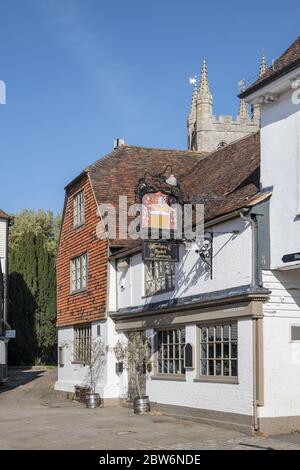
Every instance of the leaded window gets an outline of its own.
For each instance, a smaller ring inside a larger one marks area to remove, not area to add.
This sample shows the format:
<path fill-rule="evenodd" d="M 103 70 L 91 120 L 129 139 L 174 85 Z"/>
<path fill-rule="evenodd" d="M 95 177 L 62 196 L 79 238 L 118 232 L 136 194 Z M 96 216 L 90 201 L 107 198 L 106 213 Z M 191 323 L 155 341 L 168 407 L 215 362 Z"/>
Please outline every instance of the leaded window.
<path fill-rule="evenodd" d="M 180 375 L 185 373 L 184 364 L 185 333 L 185 328 L 178 329 L 162 330 L 157 332 L 157 374 L 171 374 Z"/>
<path fill-rule="evenodd" d="M 73 201 L 73 223 L 75 228 L 83 224 L 84 224 L 84 191 L 81 191 L 75 195 Z"/>
<path fill-rule="evenodd" d="M 71 293 L 78 292 L 85 289 L 87 284 L 87 253 L 84 254 L 71 260 Z"/>
<path fill-rule="evenodd" d="M 230 323 L 232 324 L 200 326 L 200 376 L 214 376 L 237 377 L 238 373 L 238 338 L 237 323 Z"/>
<path fill-rule="evenodd" d="M 175 285 L 175 262 L 159 261 L 147 261 L 145 264 L 145 294 L 150 295 L 155 294 L 173 289 Z"/>
<path fill-rule="evenodd" d="M 83 326 L 74 326 L 74 343 L 73 358 L 74 362 L 81 362 L 89 364 L 91 359 L 91 325 L 85 325 Z"/>

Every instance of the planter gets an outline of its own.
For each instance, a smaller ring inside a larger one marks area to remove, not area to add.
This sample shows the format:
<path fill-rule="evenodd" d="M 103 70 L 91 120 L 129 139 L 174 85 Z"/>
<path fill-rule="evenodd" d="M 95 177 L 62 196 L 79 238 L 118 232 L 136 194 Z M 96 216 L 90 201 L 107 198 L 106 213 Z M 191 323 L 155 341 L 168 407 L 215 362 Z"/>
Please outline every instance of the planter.
<path fill-rule="evenodd" d="M 88 393 L 87 392 L 85 401 L 86 403 L 86 407 L 92 409 L 99 407 L 100 407 L 101 403 L 100 395 L 97 393 Z"/>
<path fill-rule="evenodd" d="M 150 401 L 148 396 L 144 396 L 140 398 L 139 397 L 135 397 L 133 403 L 134 413 L 137 414 L 145 414 L 149 412 L 150 412 Z"/>

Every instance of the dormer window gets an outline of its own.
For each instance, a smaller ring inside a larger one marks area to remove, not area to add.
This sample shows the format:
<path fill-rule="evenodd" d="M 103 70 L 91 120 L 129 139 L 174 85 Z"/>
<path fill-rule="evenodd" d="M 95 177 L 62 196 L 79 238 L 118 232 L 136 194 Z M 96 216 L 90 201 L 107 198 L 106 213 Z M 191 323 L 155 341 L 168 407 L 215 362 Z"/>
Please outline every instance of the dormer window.
<path fill-rule="evenodd" d="M 74 228 L 76 228 L 84 224 L 84 191 L 82 190 L 74 196 L 73 203 L 73 222 Z"/>

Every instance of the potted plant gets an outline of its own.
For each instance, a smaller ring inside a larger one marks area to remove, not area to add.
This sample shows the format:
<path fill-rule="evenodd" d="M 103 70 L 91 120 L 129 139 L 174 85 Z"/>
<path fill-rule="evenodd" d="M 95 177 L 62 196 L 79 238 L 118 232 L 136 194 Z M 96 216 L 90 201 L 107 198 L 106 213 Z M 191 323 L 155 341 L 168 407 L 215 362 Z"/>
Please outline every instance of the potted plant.
<path fill-rule="evenodd" d="M 107 349 L 101 339 L 97 338 L 92 338 L 91 343 L 90 357 L 86 364 L 88 367 L 88 380 L 90 391 L 86 393 L 85 400 L 87 408 L 98 408 L 101 404 L 101 399 L 99 393 L 95 392 L 96 386 L 97 378 L 101 373 L 106 357 Z"/>
<path fill-rule="evenodd" d="M 128 334 L 128 341 L 125 346 L 119 340 L 114 349 L 115 354 L 118 361 L 122 361 L 130 372 L 131 372 L 133 385 L 133 390 L 129 390 L 129 398 L 131 398 L 133 402 L 134 414 L 143 414 L 150 411 L 150 402 L 149 397 L 143 393 L 143 384 L 146 371 L 148 368 L 151 351 L 151 348 L 149 342 L 145 337 L 144 333 L 140 332 L 133 332 Z"/>

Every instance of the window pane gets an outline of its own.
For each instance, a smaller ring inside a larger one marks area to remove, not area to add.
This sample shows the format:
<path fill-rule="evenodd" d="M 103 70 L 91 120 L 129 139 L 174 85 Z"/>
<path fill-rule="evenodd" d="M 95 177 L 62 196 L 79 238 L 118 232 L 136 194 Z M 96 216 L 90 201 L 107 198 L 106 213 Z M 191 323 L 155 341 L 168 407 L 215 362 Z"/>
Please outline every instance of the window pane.
<path fill-rule="evenodd" d="M 223 339 L 224 341 L 229 340 L 229 325 L 224 325 L 223 328 Z"/>
<path fill-rule="evenodd" d="M 223 375 L 225 376 L 229 376 L 229 360 L 228 362 L 227 360 L 223 362 Z"/>
<path fill-rule="evenodd" d="M 222 373 L 221 360 L 217 360 L 216 363 L 216 375 L 221 375 Z"/>
<path fill-rule="evenodd" d="M 232 324 L 231 327 L 231 340 L 233 341 L 237 341 L 237 324 Z"/>
<path fill-rule="evenodd" d="M 231 358 L 237 358 L 237 343 L 231 343 Z"/>
<path fill-rule="evenodd" d="M 216 358 L 221 358 L 222 356 L 222 347 L 221 343 L 216 343 Z"/>
<path fill-rule="evenodd" d="M 206 359 L 207 355 L 207 344 L 202 344 L 201 347 L 201 357 L 202 359 Z"/>
<path fill-rule="evenodd" d="M 207 339 L 207 331 L 206 327 L 202 327 L 201 330 L 201 339 L 204 343 Z"/>
<path fill-rule="evenodd" d="M 202 360 L 201 363 L 201 374 L 203 375 L 207 375 L 207 362 L 206 360 Z"/>
<path fill-rule="evenodd" d="M 208 371 L 209 375 L 214 375 L 214 362 L 213 360 L 209 360 L 208 363 Z"/>
<path fill-rule="evenodd" d="M 233 376 L 237 376 L 237 362 L 236 360 L 232 360 L 231 363 L 231 375 Z"/>
<path fill-rule="evenodd" d="M 225 358 L 229 358 L 229 343 L 223 343 L 223 357 Z"/>
<path fill-rule="evenodd" d="M 214 358 L 214 344 L 209 344 L 208 355 L 209 353 L 209 358 Z"/>
<path fill-rule="evenodd" d="M 222 329 L 221 326 L 216 326 L 215 331 L 216 338 L 214 339 L 217 341 L 221 341 L 222 337 L 221 339 L 221 333 Z"/>
<path fill-rule="evenodd" d="M 213 340 L 214 342 L 214 327 L 209 327 L 208 330 L 208 341 L 212 342 Z"/>

